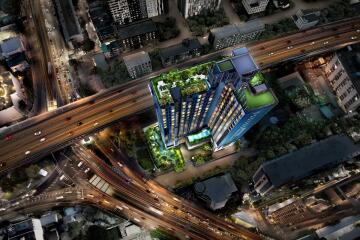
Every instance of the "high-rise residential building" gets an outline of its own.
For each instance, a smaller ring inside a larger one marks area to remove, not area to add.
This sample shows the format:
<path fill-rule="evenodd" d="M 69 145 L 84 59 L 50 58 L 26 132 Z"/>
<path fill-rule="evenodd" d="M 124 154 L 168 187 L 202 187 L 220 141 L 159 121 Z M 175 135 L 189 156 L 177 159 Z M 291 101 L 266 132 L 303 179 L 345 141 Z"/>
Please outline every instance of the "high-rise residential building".
<path fill-rule="evenodd" d="M 212 11 L 218 10 L 220 6 L 221 0 L 178 0 L 178 7 L 184 18 L 187 18 L 193 16 L 198 15 L 203 11 L 207 10 Z"/>
<path fill-rule="evenodd" d="M 209 41 L 212 44 L 213 48 L 217 50 L 220 49 L 232 46 L 249 41 L 256 39 L 265 29 L 265 24 L 260 20 L 256 19 L 247 22 L 240 26 L 235 24 L 227 25 L 222 27 L 216 28 L 210 30 Z"/>
<path fill-rule="evenodd" d="M 360 105 L 360 78 L 359 74 L 360 64 L 360 44 L 339 51 L 334 54 L 328 62 L 325 67 L 325 73 L 330 85 L 335 93 L 336 94 L 339 106 L 346 112 L 351 112 L 359 109 Z"/>
<path fill-rule="evenodd" d="M 209 78 L 214 80 L 213 83 L 218 83 L 217 91 L 220 95 L 216 101 L 211 115 L 208 120 L 207 124 L 212 132 L 212 138 L 215 148 L 221 148 L 241 138 L 249 129 L 263 118 L 277 103 L 277 99 L 271 90 L 266 86 L 264 78 L 249 54 L 245 51 L 235 51 L 235 55 L 233 58 L 219 62 L 215 65 Z"/>
<path fill-rule="evenodd" d="M 112 16 L 115 22 L 117 22 L 120 24 L 127 24 L 143 18 L 146 18 L 147 16 L 148 15 L 144 16 L 144 5 L 142 4 L 143 0 L 108 0 L 108 5 Z"/>
<path fill-rule="evenodd" d="M 271 90 L 266 87 L 263 77 L 246 48 L 242 48 L 234 51 L 234 56 L 229 59 L 215 63 L 206 63 L 187 69 L 180 71 L 174 71 L 160 76 L 151 80 L 151 88 L 160 129 L 165 145 L 169 147 L 178 145 L 183 137 L 197 132 L 204 128 L 210 128 L 212 135 L 212 139 L 215 149 L 219 149 L 224 147 L 239 139 L 268 112 L 276 105 L 277 100 Z"/>
<path fill-rule="evenodd" d="M 259 13 L 265 11 L 266 8 L 269 2 L 269 0 L 242 0 L 242 3 L 248 14 L 252 14 Z"/>
<path fill-rule="evenodd" d="M 136 53 L 123 57 L 124 62 L 127 68 L 130 77 L 135 78 L 142 76 L 148 73 L 152 72 L 152 67 L 150 58 L 147 52 L 143 51 Z"/>
<path fill-rule="evenodd" d="M 141 19 L 153 17 L 163 14 L 165 10 L 164 0 L 108 0 L 108 5 L 112 16 L 114 21 L 120 24 L 127 24 Z"/>

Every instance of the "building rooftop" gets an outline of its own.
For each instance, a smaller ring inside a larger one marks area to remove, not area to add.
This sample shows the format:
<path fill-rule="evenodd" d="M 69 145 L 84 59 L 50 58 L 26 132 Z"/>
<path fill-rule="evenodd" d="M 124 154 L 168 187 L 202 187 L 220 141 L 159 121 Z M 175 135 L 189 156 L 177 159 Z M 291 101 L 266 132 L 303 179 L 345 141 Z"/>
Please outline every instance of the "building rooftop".
<path fill-rule="evenodd" d="M 245 108 L 245 109 L 250 111 L 256 109 L 268 106 L 276 103 L 276 98 L 272 91 L 268 89 L 264 82 L 265 81 L 263 76 L 259 71 L 251 78 L 247 84 L 246 84 L 240 89 L 236 91 L 235 95 Z"/>
<path fill-rule="evenodd" d="M 205 200 L 209 203 L 211 209 L 215 210 L 224 207 L 231 194 L 238 191 L 238 190 L 232 179 L 230 174 L 229 173 L 222 175 L 213 177 L 203 181 L 199 182 L 194 185 L 195 192 L 197 193 L 199 197 Z"/>
<path fill-rule="evenodd" d="M 213 63 L 208 61 L 208 63 L 200 64 L 193 67 L 180 70 L 174 70 L 156 77 L 151 80 L 151 84 L 154 91 L 158 100 L 161 105 L 165 105 L 167 103 L 173 103 L 174 99 L 175 95 L 189 96 L 194 94 L 208 90 L 208 85 L 207 78 L 208 72 Z"/>
<path fill-rule="evenodd" d="M 226 38 L 230 36 L 232 36 L 236 34 L 245 34 L 263 30 L 265 29 L 265 24 L 259 19 L 255 19 L 250 21 L 249 21 L 241 25 L 232 24 L 212 29 L 209 31 L 215 36 L 221 38 Z"/>
<path fill-rule="evenodd" d="M 182 43 L 174 45 L 164 48 L 160 49 L 159 53 L 161 57 L 161 58 L 166 59 L 172 57 L 181 55 L 193 50 L 198 49 L 199 49 L 202 47 L 199 41 L 195 38 L 196 39 L 184 39 Z"/>
<path fill-rule="evenodd" d="M 124 56 L 123 59 L 126 65 L 129 66 L 137 66 L 151 61 L 149 56 L 147 52 L 143 51 L 141 51 L 130 55 Z"/>
<path fill-rule="evenodd" d="M 57 0 L 55 1 L 57 9 L 64 35 L 66 41 L 70 40 L 71 37 L 82 34 L 80 26 L 71 0 Z"/>
<path fill-rule="evenodd" d="M 98 2 L 93 3 L 89 4 L 89 14 L 98 35 L 102 37 L 114 34 L 113 21 L 113 20 L 108 10 L 106 5 Z"/>
<path fill-rule="evenodd" d="M 343 218 L 338 224 L 331 226 L 326 226 L 322 228 L 317 230 L 316 233 L 319 238 L 334 239 L 343 239 L 342 236 L 348 233 L 350 233 L 356 228 L 355 224 L 360 222 L 360 215 L 356 216 L 352 216 Z"/>
<path fill-rule="evenodd" d="M 11 224 L 7 229 L 8 234 L 9 236 L 8 240 L 24 240 L 22 239 L 31 240 L 43 240 L 43 232 L 40 221 L 39 219 L 29 219 L 15 224 Z"/>
<path fill-rule="evenodd" d="M 147 20 L 137 21 L 136 22 L 123 26 L 117 26 L 117 33 L 120 38 L 121 39 L 125 39 L 141 35 L 146 33 L 153 32 L 157 31 L 156 24 L 150 19 L 145 19 Z"/>
<path fill-rule="evenodd" d="M 13 37 L 3 41 L 0 45 L 2 54 L 7 57 L 9 56 L 7 55 L 11 55 L 14 53 L 25 51 L 21 41 L 20 37 Z"/>
<path fill-rule="evenodd" d="M 254 60 L 246 48 L 241 48 L 237 50 L 235 50 L 233 51 L 234 55 L 235 56 L 231 59 L 232 63 L 239 75 L 244 76 L 252 73 L 258 70 L 258 68 Z"/>
<path fill-rule="evenodd" d="M 350 159 L 355 156 L 360 154 L 360 147 L 354 144 L 351 139 L 343 135 L 335 135 L 291 153 L 282 156 L 273 160 L 266 162 L 261 166 L 262 170 L 267 176 L 272 184 L 277 187 L 289 182 L 298 180 L 309 175 L 314 174 L 317 170 L 331 166 L 335 166 Z"/>

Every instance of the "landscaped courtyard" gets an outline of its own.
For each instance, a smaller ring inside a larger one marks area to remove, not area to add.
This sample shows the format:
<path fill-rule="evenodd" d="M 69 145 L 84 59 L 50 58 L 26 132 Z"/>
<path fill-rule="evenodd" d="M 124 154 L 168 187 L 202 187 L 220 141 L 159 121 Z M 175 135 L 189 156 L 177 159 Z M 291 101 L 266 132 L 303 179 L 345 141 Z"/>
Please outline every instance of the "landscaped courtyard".
<path fill-rule="evenodd" d="M 173 167 L 176 172 L 180 172 L 184 170 L 185 166 L 185 161 L 183 157 L 179 147 L 175 147 L 168 149 L 165 146 L 162 140 L 159 127 L 155 125 L 154 127 L 150 127 L 145 130 L 145 134 L 147 143 L 154 162 L 157 168 L 161 170 L 167 170 Z"/>

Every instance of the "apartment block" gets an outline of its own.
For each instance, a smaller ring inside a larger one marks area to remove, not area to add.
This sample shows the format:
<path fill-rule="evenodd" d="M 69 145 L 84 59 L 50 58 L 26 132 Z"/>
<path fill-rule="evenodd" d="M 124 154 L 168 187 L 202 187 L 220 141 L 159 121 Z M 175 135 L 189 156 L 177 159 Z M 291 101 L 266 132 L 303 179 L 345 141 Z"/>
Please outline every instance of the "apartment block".
<path fill-rule="evenodd" d="M 326 76 L 337 98 L 339 106 L 346 112 L 352 112 L 358 109 L 360 105 L 360 77 L 359 73 L 360 65 L 360 45 L 354 45 L 353 47 L 349 47 L 343 50 L 338 51 L 333 55 L 324 68 Z"/>
<path fill-rule="evenodd" d="M 140 52 L 123 57 L 124 62 L 127 68 L 129 74 L 132 78 L 136 78 L 152 72 L 152 67 L 150 58 L 147 52 L 142 51 Z"/>
<path fill-rule="evenodd" d="M 206 11 L 214 11 L 219 9 L 221 2 L 221 0 L 178 0 L 178 7 L 182 15 L 186 18 L 193 16 L 199 15 L 201 12 Z"/>
<path fill-rule="evenodd" d="M 251 20 L 240 26 L 235 24 L 227 25 L 222 27 L 216 28 L 210 30 L 209 41 L 213 48 L 217 50 L 232 46 L 243 43 L 253 40 L 257 39 L 260 34 L 265 30 L 265 25 L 261 20 L 255 19 L 257 20 Z"/>
<path fill-rule="evenodd" d="M 319 22 L 320 16 L 320 11 L 306 10 L 299 9 L 296 14 L 292 16 L 293 19 L 297 27 L 301 30 L 303 30 L 314 26 Z"/>
<path fill-rule="evenodd" d="M 239 139 L 270 110 L 277 104 L 277 100 L 273 93 L 266 86 L 262 75 L 246 48 L 243 48 L 233 51 L 234 56 L 229 59 L 214 63 L 205 63 L 186 69 L 179 71 L 173 71 L 156 78 L 151 81 L 151 88 L 158 120 L 164 143 L 168 147 L 177 146 L 182 138 L 190 134 L 195 133 L 204 128 L 208 128 L 211 130 L 213 143 L 216 150 L 220 149 Z"/>
<path fill-rule="evenodd" d="M 269 2 L 269 0 L 242 0 L 242 3 L 248 14 L 254 14 L 259 13 L 265 11 L 267 6 Z"/>

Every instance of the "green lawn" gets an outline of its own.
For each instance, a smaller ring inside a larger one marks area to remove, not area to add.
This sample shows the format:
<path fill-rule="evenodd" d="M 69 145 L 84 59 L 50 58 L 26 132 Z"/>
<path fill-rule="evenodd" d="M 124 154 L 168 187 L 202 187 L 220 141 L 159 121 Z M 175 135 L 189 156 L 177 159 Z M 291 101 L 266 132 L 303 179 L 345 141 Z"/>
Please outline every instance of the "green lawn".
<path fill-rule="evenodd" d="M 223 72 L 233 69 L 233 66 L 230 60 L 228 60 L 218 63 L 218 65 L 219 69 Z"/>
<path fill-rule="evenodd" d="M 255 95 L 252 94 L 249 89 L 245 89 L 245 96 L 248 110 L 249 109 L 255 109 L 261 107 L 267 106 L 273 104 L 275 101 L 274 97 L 271 91 L 268 91 Z"/>

